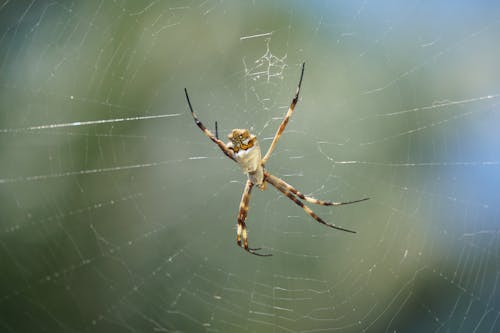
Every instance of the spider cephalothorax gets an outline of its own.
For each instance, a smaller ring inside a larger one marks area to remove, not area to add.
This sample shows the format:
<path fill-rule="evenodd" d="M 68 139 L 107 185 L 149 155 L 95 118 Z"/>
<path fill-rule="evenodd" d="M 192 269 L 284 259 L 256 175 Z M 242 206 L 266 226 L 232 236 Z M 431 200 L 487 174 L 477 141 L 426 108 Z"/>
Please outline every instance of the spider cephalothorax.
<path fill-rule="evenodd" d="M 274 137 L 269 149 L 262 159 L 260 148 L 256 137 L 246 129 L 233 129 L 228 136 L 230 142 L 226 144 L 204 126 L 199 120 L 195 114 L 193 109 L 186 89 L 185 94 L 191 113 L 196 124 L 212 141 L 218 145 L 225 155 L 240 165 L 243 171 L 248 177 L 240 204 L 237 222 L 237 244 L 251 254 L 262 256 L 269 256 L 272 254 L 264 254 L 256 252 L 261 248 L 250 248 L 248 244 L 246 221 L 250 196 L 252 188 L 256 185 L 263 191 L 266 187 L 266 183 L 269 183 L 300 207 L 309 215 L 318 222 L 332 228 L 353 233 L 355 232 L 326 222 L 318 216 L 308 207 L 301 200 L 315 204 L 326 206 L 335 206 L 349 204 L 367 200 L 368 198 L 344 202 L 331 202 L 319 200 L 305 195 L 281 179 L 264 170 L 264 166 L 269 158 L 286 126 L 292 114 L 298 99 L 304 71 L 304 63 L 303 63 L 299 82 L 296 93 L 288 110 Z M 216 124 L 216 135 L 217 133 L 217 122 Z"/>
<path fill-rule="evenodd" d="M 233 129 L 231 133 L 228 136 L 231 142 L 227 146 L 237 154 L 240 150 L 247 150 L 253 147 L 256 142 L 256 137 L 252 134 L 246 129 Z"/>

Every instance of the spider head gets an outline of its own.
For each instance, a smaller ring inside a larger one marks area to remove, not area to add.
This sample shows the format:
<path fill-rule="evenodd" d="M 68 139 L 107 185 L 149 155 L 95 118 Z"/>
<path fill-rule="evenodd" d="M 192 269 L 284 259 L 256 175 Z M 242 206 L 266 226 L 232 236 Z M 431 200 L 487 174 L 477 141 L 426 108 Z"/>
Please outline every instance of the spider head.
<path fill-rule="evenodd" d="M 256 139 L 255 135 L 251 134 L 247 129 L 233 129 L 231 133 L 227 136 L 231 142 L 229 146 L 236 154 L 240 150 L 247 150 L 251 148 L 255 145 Z"/>

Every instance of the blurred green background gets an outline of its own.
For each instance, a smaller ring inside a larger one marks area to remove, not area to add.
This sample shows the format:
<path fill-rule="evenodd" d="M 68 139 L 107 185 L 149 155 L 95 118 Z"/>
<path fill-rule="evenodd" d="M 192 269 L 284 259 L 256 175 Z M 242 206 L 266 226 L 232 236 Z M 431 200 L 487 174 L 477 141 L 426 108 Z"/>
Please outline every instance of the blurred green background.
<path fill-rule="evenodd" d="M 495 332 L 500 329 L 499 188 L 500 7 L 496 2 L 347 1 L 207 1 L 6 1 L 0 5 L 0 331 L 5 332 L 251 332 Z M 222 137 L 233 128 L 250 128 L 266 150 L 295 92 L 303 60 L 306 66 L 300 101 L 267 169 L 307 194 L 326 200 L 349 200 L 370 196 L 370 201 L 338 208 L 311 207 L 326 220 L 358 231 L 355 235 L 324 228 L 274 189 L 253 192 L 248 219 L 250 245 L 273 254 L 269 259 L 250 256 L 235 245 L 236 215 L 246 176 L 199 131 L 189 114 L 183 91 L 186 86 L 200 119 L 211 129 L 217 120 Z"/>

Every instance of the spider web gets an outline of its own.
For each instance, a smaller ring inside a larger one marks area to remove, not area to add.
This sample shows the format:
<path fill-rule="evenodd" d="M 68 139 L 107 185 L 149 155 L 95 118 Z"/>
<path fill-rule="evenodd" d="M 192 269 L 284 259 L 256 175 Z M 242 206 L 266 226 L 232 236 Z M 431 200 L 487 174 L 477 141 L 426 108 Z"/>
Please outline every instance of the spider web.
<path fill-rule="evenodd" d="M 3 332 L 234 332 L 497 332 L 500 328 L 499 153 L 500 48 L 500 11 L 496 4 L 453 2 L 292 1 L 254 2 L 202 1 L 58 1 L 7 1 L 0 3 L 0 222 L 0 254 L 2 265 L 0 300 L 0 327 Z M 187 87 L 198 115 L 209 129 L 218 121 L 221 138 L 233 128 L 250 128 L 266 150 L 293 96 L 303 61 L 307 62 L 301 96 L 294 114 L 266 168 L 308 195 L 327 200 L 346 201 L 370 196 L 372 200 L 339 208 L 312 207 L 324 220 L 356 230 L 355 236 L 323 227 L 275 190 L 253 191 L 248 220 L 250 245 L 274 254 L 269 259 L 251 256 L 235 246 L 236 215 L 246 176 L 198 130 L 188 113 L 182 89 Z"/>

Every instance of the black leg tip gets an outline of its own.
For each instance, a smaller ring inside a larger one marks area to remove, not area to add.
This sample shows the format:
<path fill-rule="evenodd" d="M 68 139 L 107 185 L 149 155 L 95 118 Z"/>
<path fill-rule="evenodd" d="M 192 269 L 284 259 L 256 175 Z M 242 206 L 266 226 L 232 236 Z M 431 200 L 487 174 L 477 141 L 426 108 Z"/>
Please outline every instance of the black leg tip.
<path fill-rule="evenodd" d="M 242 248 L 246 251 L 251 254 L 258 256 L 265 257 L 272 256 L 272 254 L 264 254 L 256 252 L 257 251 L 262 249 L 260 248 Z"/>

